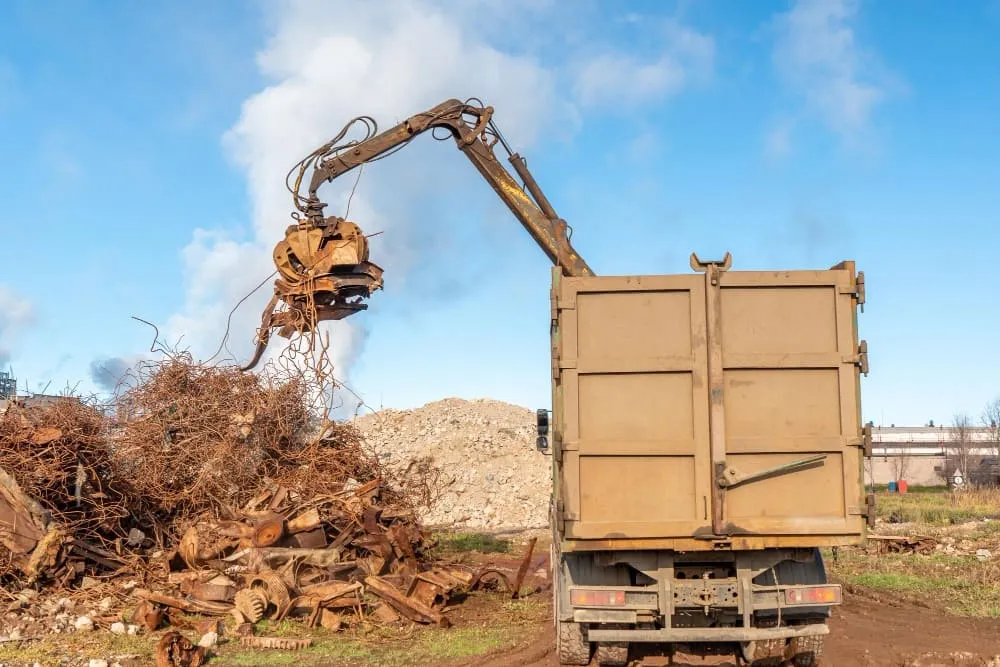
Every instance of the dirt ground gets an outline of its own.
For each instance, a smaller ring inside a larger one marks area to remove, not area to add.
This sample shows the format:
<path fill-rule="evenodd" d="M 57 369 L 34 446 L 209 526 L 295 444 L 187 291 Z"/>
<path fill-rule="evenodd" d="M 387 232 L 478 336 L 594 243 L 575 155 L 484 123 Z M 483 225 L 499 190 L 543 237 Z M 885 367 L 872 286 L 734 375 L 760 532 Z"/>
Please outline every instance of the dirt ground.
<path fill-rule="evenodd" d="M 1000 656 L 1000 619 L 970 619 L 951 616 L 913 604 L 860 595 L 856 592 L 846 594 L 844 605 L 834 611 L 823 664 L 833 667 L 928 667 L 960 665 L 982 666 L 1000 663 L 994 656 Z M 551 623 L 544 623 L 530 641 L 463 663 L 463 667 L 558 667 L 558 661 L 554 653 L 554 637 Z M 679 656 L 673 665 L 736 665 L 730 660 Z M 645 664 L 664 664 L 649 659 Z"/>
<path fill-rule="evenodd" d="M 254 655 L 233 647 L 224 649 L 210 664 L 233 665 L 288 664 L 349 666 L 435 664 L 450 667 L 557 667 L 547 571 L 547 551 L 542 545 L 532 560 L 533 584 L 543 589 L 519 602 L 510 601 L 509 596 L 495 593 L 472 596 L 448 612 L 455 625 L 451 629 L 419 628 L 410 640 L 364 643 L 343 633 L 328 635 L 292 624 L 285 631 L 315 638 L 316 648 L 298 653 Z M 934 607 L 934 601 L 909 598 L 846 583 L 844 604 L 834 610 L 823 665 L 835 667 L 921 667 L 954 666 L 1000 667 L 1000 618 L 971 618 L 954 615 Z M 674 662 L 646 658 L 632 665 L 736 665 L 730 657 L 675 656 Z M 508 566 L 519 562 L 519 545 L 505 554 L 464 553 L 464 560 Z M 43 653 L 28 655 L 0 646 L 0 663 L 32 665 Z M 146 664 L 155 638 L 136 638 L 140 664 Z M 69 655 L 78 638 L 74 634 L 53 645 Z M 74 664 L 78 662 L 40 660 L 41 664 Z M 95 655 L 93 650 L 75 652 L 80 655 Z"/>

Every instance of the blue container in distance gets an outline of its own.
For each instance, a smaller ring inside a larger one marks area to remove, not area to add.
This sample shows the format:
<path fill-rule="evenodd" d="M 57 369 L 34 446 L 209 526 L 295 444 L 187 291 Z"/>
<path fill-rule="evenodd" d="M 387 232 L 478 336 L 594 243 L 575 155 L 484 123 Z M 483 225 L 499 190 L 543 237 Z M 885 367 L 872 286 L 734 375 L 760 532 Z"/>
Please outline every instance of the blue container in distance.
<path fill-rule="evenodd" d="M 897 486 L 897 482 L 895 481 L 890 481 L 888 484 L 888 492 L 892 493 L 896 493 L 898 488 Z"/>

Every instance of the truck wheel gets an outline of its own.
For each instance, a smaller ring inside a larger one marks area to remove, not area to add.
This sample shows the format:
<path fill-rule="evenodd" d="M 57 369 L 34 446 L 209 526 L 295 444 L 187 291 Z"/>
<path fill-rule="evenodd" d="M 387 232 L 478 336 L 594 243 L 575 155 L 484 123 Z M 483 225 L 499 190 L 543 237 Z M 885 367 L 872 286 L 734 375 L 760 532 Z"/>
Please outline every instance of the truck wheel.
<path fill-rule="evenodd" d="M 787 642 L 783 639 L 769 639 L 752 642 L 752 658 L 750 661 L 751 667 L 778 667 L 784 663 L 784 653 Z"/>
<path fill-rule="evenodd" d="M 791 663 L 796 667 L 814 667 L 820 664 L 820 659 L 823 653 L 825 642 L 825 636 L 795 637 L 790 642 L 789 650 Z"/>
<path fill-rule="evenodd" d="M 599 643 L 596 653 L 598 665 L 605 666 L 622 666 L 627 664 L 628 660 L 628 643 L 625 642 Z"/>
<path fill-rule="evenodd" d="M 579 623 L 558 621 L 558 657 L 561 665 L 588 665 L 590 661 L 590 643 L 585 639 L 583 628 Z"/>

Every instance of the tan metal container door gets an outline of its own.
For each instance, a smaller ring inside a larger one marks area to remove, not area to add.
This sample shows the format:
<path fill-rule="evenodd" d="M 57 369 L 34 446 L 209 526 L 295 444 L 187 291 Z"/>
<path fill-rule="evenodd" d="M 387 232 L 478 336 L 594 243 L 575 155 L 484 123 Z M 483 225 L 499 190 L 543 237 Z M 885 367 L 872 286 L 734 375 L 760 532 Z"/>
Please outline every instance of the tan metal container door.
<path fill-rule="evenodd" d="M 710 524 L 712 463 L 709 453 L 705 284 L 701 275 L 564 278 L 555 273 L 553 287 L 553 319 L 556 324 L 553 338 L 554 412 L 555 434 L 552 451 L 561 473 L 556 476 L 557 519 L 568 539 L 631 538 L 690 535 Z"/>
<path fill-rule="evenodd" d="M 857 297 L 853 262 L 841 270 L 778 272 L 724 272 L 720 274 L 718 315 L 722 340 L 709 339 L 711 347 L 721 350 L 725 441 L 725 469 L 714 472 L 727 479 L 721 497 L 725 530 L 728 534 L 858 534 L 864 530 L 864 503 L 859 396 L 859 368 L 867 365 L 867 353 L 859 351 L 856 319 Z M 709 328 L 713 316 L 709 308 Z"/>

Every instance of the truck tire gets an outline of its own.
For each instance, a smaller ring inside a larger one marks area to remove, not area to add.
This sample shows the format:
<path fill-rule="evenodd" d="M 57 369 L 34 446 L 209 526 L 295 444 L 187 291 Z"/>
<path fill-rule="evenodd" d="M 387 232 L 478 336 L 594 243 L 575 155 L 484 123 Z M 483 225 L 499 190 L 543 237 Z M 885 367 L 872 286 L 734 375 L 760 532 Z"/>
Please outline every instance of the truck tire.
<path fill-rule="evenodd" d="M 790 660 L 794 667 L 815 667 L 819 665 L 825 644 L 825 636 L 811 636 L 809 637 L 799 637 L 791 639 L 789 648 Z"/>
<path fill-rule="evenodd" d="M 602 643 L 597 646 L 596 655 L 598 665 L 605 666 L 623 666 L 627 664 L 628 660 L 628 643 L 624 642 L 615 642 L 611 643 Z"/>
<path fill-rule="evenodd" d="M 750 663 L 753 667 L 780 667 L 784 662 L 784 656 L 786 645 L 786 640 L 782 639 L 770 639 L 766 640 L 759 640 L 753 643 L 752 659 Z"/>
<path fill-rule="evenodd" d="M 586 639 L 583 628 L 580 623 L 557 621 L 558 627 L 557 645 L 559 662 L 562 665 L 588 665 L 590 661 L 590 644 Z"/>

